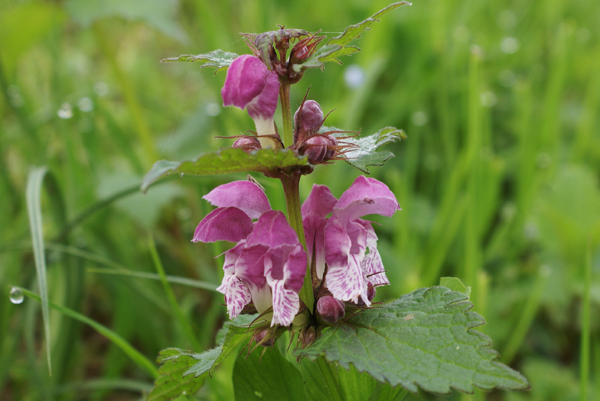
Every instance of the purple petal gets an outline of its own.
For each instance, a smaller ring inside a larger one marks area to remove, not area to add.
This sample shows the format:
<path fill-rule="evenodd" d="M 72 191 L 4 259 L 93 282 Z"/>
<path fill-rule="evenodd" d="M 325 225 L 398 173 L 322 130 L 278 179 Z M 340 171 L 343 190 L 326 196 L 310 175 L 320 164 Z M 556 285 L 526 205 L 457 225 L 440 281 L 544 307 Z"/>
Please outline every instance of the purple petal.
<path fill-rule="evenodd" d="M 234 275 L 226 275 L 223 279 L 222 284 L 216 290 L 224 294 L 228 312 L 230 319 L 235 319 L 243 309 L 251 300 L 251 293 L 247 286 Z"/>
<path fill-rule="evenodd" d="M 222 207 L 214 210 L 203 219 L 196 228 L 192 242 L 207 242 L 224 241 L 237 242 L 247 237 L 252 231 L 254 227 L 250 217 L 240 209 L 233 207 Z"/>
<path fill-rule="evenodd" d="M 351 247 L 352 245 L 350 237 L 347 235 L 345 227 L 344 228 L 336 218 L 330 218 L 325 227 L 325 258 L 326 262 L 329 267 L 333 265 L 338 266 L 347 266 Z"/>
<path fill-rule="evenodd" d="M 268 250 L 268 248 L 261 246 L 250 246 L 246 243 L 243 248 L 239 253 L 239 258 L 236 262 L 236 275 L 242 279 L 247 284 L 251 291 L 254 289 L 260 289 L 266 286 L 264 261 L 264 257 Z"/>
<path fill-rule="evenodd" d="M 279 324 L 287 327 L 291 323 L 298 311 L 300 306 L 298 294 L 303 284 L 304 275 L 306 274 L 307 258 L 305 253 L 301 245 L 298 243 L 294 246 L 284 245 L 277 248 L 270 249 L 264 259 L 265 272 L 266 280 L 272 291 L 272 296 L 273 314 L 272 325 Z"/>
<path fill-rule="evenodd" d="M 377 214 L 387 216 L 392 216 L 396 210 L 401 210 L 394 195 L 385 184 L 375 179 L 359 176 L 346 192 L 344 192 L 335 206 L 334 214 L 338 215 L 342 219 L 347 221 L 356 219 L 369 214 Z"/>
<path fill-rule="evenodd" d="M 242 210 L 252 219 L 257 219 L 262 214 L 272 209 L 264 192 L 255 182 L 247 181 L 236 181 L 222 185 L 214 189 L 202 198 L 215 206 L 220 207 L 235 207 Z"/>
<path fill-rule="evenodd" d="M 385 270 L 379 253 L 377 248 L 371 247 L 369 249 L 369 253 L 365 255 L 361 266 L 365 276 L 365 279 L 374 286 L 389 285 L 389 281 L 385 273 Z"/>
<path fill-rule="evenodd" d="M 247 241 L 248 245 L 263 245 L 271 248 L 275 248 L 284 245 L 290 245 L 295 246 L 298 242 L 298 238 L 296 232 L 292 229 L 283 213 L 279 211 L 269 211 L 261 215 L 254 228 L 254 231 L 248 236 Z"/>
<path fill-rule="evenodd" d="M 236 284 L 234 287 L 230 278 L 227 282 L 229 288 L 225 283 L 225 278 L 231 276 L 244 285 L 244 288 L 248 290 L 247 294 L 250 298 L 243 298 L 246 303 L 242 305 L 242 309 L 251 299 L 259 312 L 262 313 L 271 306 L 271 291 L 266 282 L 264 266 L 264 258 L 267 248 L 260 246 L 248 247 L 243 239 L 233 248 L 225 252 L 225 259 L 224 268 L 225 276 L 222 287 L 223 291 L 219 290 L 224 293 L 231 287 L 232 289 L 229 293 L 230 299 L 226 297 L 228 308 L 232 304 L 231 308 L 237 309 L 242 300 L 242 296 L 233 297 L 241 291 Z"/>
<path fill-rule="evenodd" d="M 301 208 L 302 216 L 307 216 L 311 214 L 324 218 L 329 214 L 332 213 L 337 200 L 332 194 L 330 190 L 327 186 L 314 184 L 312 190 L 308 197 L 304 202 Z"/>
<path fill-rule="evenodd" d="M 314 215 L 309 215 L 303 219 L 303 224 L 306 242 L 308 258 L 312 264 L 314 258 L 317 276 L 321 280 L 322 278 L 325 266 L 325 228 L 327 220 Z"/>
<path fill-rule="evenodd" d="M 276 72 L 268 70 L 264 63 L 257 57 L 252 55 L 242 55 L 234 60 L 227 71 L 227 76 L 221 93 L 223 98 L 223 105 L 228 106 L 232 105 L 242 109 L 247 108 L 250 116 L 254 119 L 260 118 L 268 120 L 272 120 L 276 109 L 280 83 Z"/>
<path fill-rule="evenodd" d="M 292 290 L 285 288 L 285 283 L 282 281 L 275 281 L 269 284 L 273 293 L 273 316 L 271 326 L 278 324 L 282 326 L 288 326 L 292 323 L 295 316 L 299 310 L 299 297 L 298 293 Z"/>
<path fill-rule="evenodd" d="M 348 261 L 347 265 L 328 265 L 328 269 L 326 277 L 327 287 L 334 297 L 342 301 L 350 301 L 357 303 L 360 297 L 368 307 L 371 303 L 368 299 L 367 288 L 367 283 L 360 265 L 361 263 L 362 255 L 350 255 Z"/>
<path fill-rule="evenodd" d="M 259 119 L 270 120 L 272 121 L 277 107 L 280 85 L 279 77 L 276 72 L 267 70 L 266 80 L 263 88 L 259 96 L 255 97 L 252 101 L 247 104 L 247 109 L 248 113 L 253 120 Z"/>

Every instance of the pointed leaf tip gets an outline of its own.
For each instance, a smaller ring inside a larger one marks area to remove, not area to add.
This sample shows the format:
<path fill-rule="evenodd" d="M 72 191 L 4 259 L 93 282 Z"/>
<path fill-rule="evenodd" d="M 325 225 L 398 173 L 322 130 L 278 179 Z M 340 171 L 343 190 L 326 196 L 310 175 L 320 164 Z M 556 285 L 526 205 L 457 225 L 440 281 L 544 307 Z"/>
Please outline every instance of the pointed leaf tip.
<path fill-rule="evenodd" d="M 475 388 L 490 390 L 494 388 L 513 390 L 527 390 L 530 384 L 520 373 L 497 361 L 498 354 L 490 348 L 490 338 L 472 328 L 485 324 L 483 318 L 476 313 L 468 311 L 473 307 L 465 295 L 442 287 L 420 288 L 391 303 L 362 311 L 347 320 L 345 327 L 335 327 L 324 331 L 321 337 L 307 349 L 298 349 L 294 352 L 296 356 L 309 358 L 314 361 L 321 355 L 331 362 L 337 362 L 347 370 L 352 364 L 359 372 L 366 372 L 380 382 L 387 382 L 394 386 L 400 385 L 406 389 L 416 393 L 419 387 L 426 391 L 447 394 L 453 389 L 466 393 L 473 393 Z M 349 330 L 347 326 L 352 326 L 354 330 Z"/>

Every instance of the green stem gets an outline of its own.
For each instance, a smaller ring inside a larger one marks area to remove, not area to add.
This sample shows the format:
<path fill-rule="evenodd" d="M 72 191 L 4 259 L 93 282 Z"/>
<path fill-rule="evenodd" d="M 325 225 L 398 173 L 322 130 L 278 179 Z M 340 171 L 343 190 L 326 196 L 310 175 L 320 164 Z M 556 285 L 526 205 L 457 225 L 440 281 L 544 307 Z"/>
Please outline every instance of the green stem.
<path fill-rule="evenodd" d="M 287 148 L 293 144 L 293 131 L 291 110 L 290 97 L 290 84 L 282 83 L 280 87 L 280 99 L 282 108 L 283 128 L 283 135 L 282 140 L 285 148 Z"/>
<path fill-rule="evenodd" d="M 295 175 L 293 176 L 284 176 L 281 180 L 284 190 L 289 224 L 296 232 L 301 243 L 306 251 L 306 243 L 303 228 L 299 194 L 299 187 L 300 175 Z M 304 284 L 300 292 L 300 298 L 312 313 L 314 305 L 314 297 L 311 278 L 310 263 L 307 263 L 307 271 L 304 280 Z"/>

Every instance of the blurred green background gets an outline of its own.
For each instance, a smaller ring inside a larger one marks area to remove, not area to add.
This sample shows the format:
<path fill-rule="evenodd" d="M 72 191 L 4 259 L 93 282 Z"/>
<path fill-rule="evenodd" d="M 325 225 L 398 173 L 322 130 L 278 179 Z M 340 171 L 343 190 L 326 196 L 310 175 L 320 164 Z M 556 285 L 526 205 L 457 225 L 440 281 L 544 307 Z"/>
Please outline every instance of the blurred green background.
<path fill-rule="evenodd" d="M 0 0 L 0 207 L 0 400 L 136 400 L 152 386 L 151 374 L 114 344 L 115 340 L 54 309 L 50 314 L 52 377 L 48 376 L 41 308 L 32 298 L 14 306 L 8 299 L 12 284 L 38 291 L 25 196 L 27 179 L 32 167 L 48 166 L 41 197 L 49 299 L 108 327 L 152 361 L 163 347 L 208 349 L 226 317 L 222 295 L 192 285 L 220 282 L 222 259 L 214 259 L 226 246 L 189 243 L 196 225 L 211 208 L 200 198 L 216 185 L 246 176 L 185 177 L 156 184 L 144 197 L 136 189 L 146 171 L 160 158 L 181 160 L 231 143 L 213 136 L 236 135 L 254 127 L 246 112 L 221 106 L 220 90 L 225 76 L 191 63 L 159 64 L 160 59 L 186 53 L 202 53 L 219 48 L 240 54 L 249 52 L 238 33 L 274 30 L 277 24 L 334 35 L 389 4 L 385 1 L 333 0 L 328 1 L 86 0 L 44 1 Z M 310 95 L 327 111 L 334 109 L 326 124 L 370 134 L 389 124 L 405 130 L 409 140 L 389 147 L 397 156 L 371 175 L 389 184 L 404 210 L 390 219 L 378 219 L 379 246 L 392 285 L 379 291 L 378 300 L 389 300 L 420 287 L 438 284 L 440 276 L 457 276 L 472 288 L 472 302 L 489 323 L 480 329 L 491 337 L 502 361 L 521 371 L 531 381 L 531 392 L 458 394 L 442 399 L 511 400 L 595 400 L 594 391 L 600 394 L 600 152 L 600 26 L 597 0 L 525 0 L 519 1 L 415 0 L 412 7 L 402 7 L 389 14 L 357 43 L 363 52 L 344 58 L 344 65 L 327 64 L 324 73 L 311 69 L 292 90 L 292 108 L 297 107 L 310 83 Z M 302 197 L 314 183 L 328 184 L 338 197 L 360 173 L 339 161 L 302 179 Z M 201 399 L 224 400 L 232 398 L 229 359 L 199 394 Z M 157 273 L 154 249 L 168 275 L 194 280 L 171 284 L 178 310 L 159 281 L 139 275 Z M 255 176 L 267 189 L 274 208 L 285 208 L 278 182 Z M 421 394 L 406 399 L 438 399 L 433 395 Z"/>

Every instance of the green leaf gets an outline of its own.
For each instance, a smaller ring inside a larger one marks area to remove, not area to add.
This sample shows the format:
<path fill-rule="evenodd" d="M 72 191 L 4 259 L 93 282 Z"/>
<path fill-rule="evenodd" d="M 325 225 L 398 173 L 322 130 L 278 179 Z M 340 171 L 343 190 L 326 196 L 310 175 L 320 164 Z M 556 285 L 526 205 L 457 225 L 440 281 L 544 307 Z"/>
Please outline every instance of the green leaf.
<path fill-rule="evenodd" d="M 354 46 L 348 46 L 348 44 L 356 39 L 360 38 L 362 33 L 366 30 L 375 22 L 379 21 L 377 18 L 398 7 L 412 4 L 405 1 L 392 4 L 376 13 L 372 16 L 357 24 L 348 26 L 342 34 L 330 40 L 326 45 L 337 45 L 341 47 L 340 50 L 331 53 L 325 57 L 320 59 L 321 62 L 327 62 L 334 61 L 340 64 L 343 64 L 337 58 L 341 56 L 351 54 L 361 50 Z"/>
<path fill-rule="evenodd" d="M 204 384 L 204 378 L 200 380 L 190 375 L 184 377 L 184 373 L 192 367 L 197 361 L 195 358 L 183 351 L 175 348 L 171 348 L 160 351 L 157 362 L 162 365 L 159 369 L 159 378 L 155 381 L 155 385 L 148 396 L 147 401 L 165 401 L 172 400 L 184 394 L 194 395 Z"/>
<path fill-rule="evenodd" d="M 404 131 L 391 127 L 386 127 L 372 135 L 360 138 L 354 137 L 343 139 L 340 144 L 348 144 L 348 151 L 344 154 L 346 162 L 367 174 L 371 173 L 366 166 L 382 166 L 386 161 L 394 156 L 390 151 L 376 151 L 383 145 L 394 142 L 401 139 L 407 139 Z M 342 131 L 341 129 L 330 127 L 322 127 L 320 132 L 335 131 Z M 347 136 L 345 134 L 334 134 L 338 138 Z"/>
<path fill-rule="evenodd" d="M 369 29 L 370 25 L 379 21 L 377 18 L 400 6 L 412 4 L 405 1 L 392 4 L 381 10 L 369 18 L 357 24 L 349 26 L 342 34 L 329 40 L 327 44 L 318 49 L 310 58 L 301 64 L 296 64 L 292 67 L 297 73 L 308 68 L 323 68 L 325 62 L 335 62 L 342 64 L 338 57 L 349 55 L 361 51 L 358 47 L 348 44 L 356 39 L 360 38 L 362 33 Z"/>
<path fill-rule="evenodd" d="M 211 350 L 205 352 L 201 354 L 193 354 L 193 356 L 198 362 L 185 372 L 185 375 L 193 374 L 196 378 L 206 372 L 212 371 L 215 367 L 242 343 L 248 343 L 252 336 L 253 332 L 246 327 L 230 326 L 229 330 L 226 335 L 224 343 Z"/>
<path fill-rule="evenodd" d="M 309 348 L 295 350 L 294 354 L 315 360 L 322 355 L 330 362 L 337 362 L 347 370 L 352 365 L 360 372 L 366 372 L 381 382 L 387 382 L 394 386 L 400 385 L 409 391 L 417 392 L 418 387 L 434 393 L 448 393 L 453 389 L 471 394 L 475 387 L 487 390 L 495 388 L 522 390 L 530 388 L 528 382 L 522 375 L 497 361 L 498 354 L 490 348 L 491 342 L 488 337 L 472 329 L 485 323 L 480 315 L 469 311 L 472 305 L 463 294 L 441 287 L 421 288 L 391 303 L 365 310 L 348 319 L 347 325 L 325 330 L 320 338 Z"/>
<path fill-rule="evenodd" d="M 230 148 L 215 152 L 206 153 L 193 161 L 176 162 L 163 160 L 156 162 L 150 172 L 145 176 L 141 186 L 141 191 L 146 191 L 152 183 L 163 177 L 173 174 L 212 175 L 225 174 L 239 172 L 258 172 L 268 175 L 275 175 L 296 169 L 310 170 L 312 168 L 305 157 L 300 157 L 291 150 L 285 150 L 261 149 L 248 153 L 241 149 Z"/>
<path fill-rule="evenodd" d="M 391 401 L 395 400 L 399 393 L 403 391 L 402 387 L 393 388 L 387 383 L 380 383 L 367 373 L 360 373 L 351 364 L 349 370 L 344 369 L 339 367 L 337 363 L 332 363 L 327 361 L 321 356 L 314 361 L 304 358 L 297 367 L 301 372 L 306 383 L 312 383 L 306 387 L 306 396 L 308 401 L 319 401 L 325 399 L 335 401 L 362 401 L 366 400 L 381 401 Z"/>
<path fill-rule="evenodd" d="M 294 401 L 305 401 L 305 388 L 302 376 L 296 367 L 283 356 L 276 347 L 263 348 L 259 347 L 246 358 L 242 355 L 236 359 L 232 377 L 236 401 L 254 400 L 273 401 L 289 400 Z"/>
<path fill-rule="evenodd" d="M 468 297 L 470 296 L 471 288 L 464 285 L 460 279 L 455 277 L 442 277 L 440 280 L 440 286 L 445 287 L 453 291 L 459 292 L 466 295 Z"/>
<path fill-rule="evenodd" d="M 217 347 L 202 353 L 196 353 L 173 348 L 164 350 L 159 353 L 158 362 L 164 364 L 159 370 L 160 377 L 156 381 L 153 389 L 150 395 L 169 398 L 149 398 L 148 401 L 170 400 L 186 391 L 190 395 L 192 389 L 196 392 L 204 383 L 204 377 L 197 379 L 203 374 L 211 371 L 215 367 L 241 344 L 249 342 L 253 333 L 246 327 L 240 327 L 235 325 L 243 325 L 248 326 L 256 316 L 244 316 L 233 321 L 226 323 L 217 336 Z"/>
<path fill-rule="evenodd" d="M 172 57 L 161 60 L 161 62 L 172 62 L 176 61 L 193 62 L 199 61 L 202 63 L 199 67 L 212 67 L 217 68 L 216 73 L 222 69 L 229 67 L 235 58 L 240 57 L 236 54 L 218 49 L 205 54 L 192 55 L 186 54 L 176 57 Z"/>

